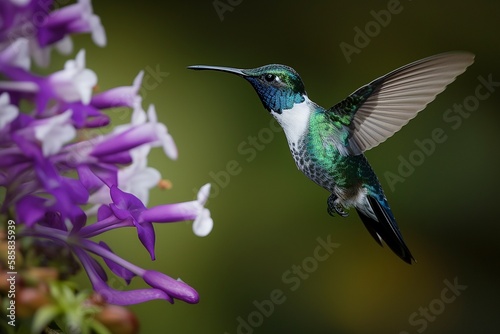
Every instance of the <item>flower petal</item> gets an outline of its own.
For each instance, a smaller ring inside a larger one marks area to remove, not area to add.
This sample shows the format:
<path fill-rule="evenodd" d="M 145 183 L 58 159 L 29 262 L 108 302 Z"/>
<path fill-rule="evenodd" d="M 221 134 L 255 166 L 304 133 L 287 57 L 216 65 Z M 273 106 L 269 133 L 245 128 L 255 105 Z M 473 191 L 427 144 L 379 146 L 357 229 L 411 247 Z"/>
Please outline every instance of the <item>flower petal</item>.
<path fill-rule="evenodd" d="M 131 194 L 125 192 L 121 190 L 115 186 L 111 186 L 110 193 L 113 203 L 110 207 L 119 219 L 125 219 L 128 217 L 130 217 L 139 222 L 142 211 L 146 210 L 146 208 L 142 202 L 138 198 Z"/>
<path fill-rule="evenodd" d="M 5 64 L 16 67 L 19 67 L 25 70 L 29 70 L 30 66 L 30 59 L 28 49 L 29 43 L 26 38 L 20 38 L 15 41 L 6 49 L 0 52 L 0 64 Z"/>
<path fill-rule="evenodd" d="M 166 155 L 173 160 L 176 160 L 178 157 L 178 151 L 172 136 L 168 132 L 167 127 L 163 124 L 157 122 L 157 117 L 155 107 L 151 104 L 149 107 L 147 112 L 149 121 L 154 125 L 154 130 L 157 135 L 158 139 L 157 144 L 163 147 L 163 149 Z"/>
<path fill-rule="evenodd" d="M 211 185 L 212 184 L 208 183 L 203 186 L 200 189 L 197 195 L 197 200 L 200 204 L 201 205 L 205 205 L 209 197 Z"/>
<path fill-rule="evenodd" d="M 72 140 L 76 135 L 76 130 L 69 122 L 73 111 L 69 110 L 61 114 L 43 120 L 43 122 L 34 128 L 35 136 L 42 144 L 42 151 L 44 156 L 48 156 L 53 155 L 59 152 L 63 145 Z"/>
<path fill-rule="evenodd" d="M 117 305 L 130 305 L 137 304 L 156 299 L 162 299 L 173 303 L 173 299 L 163 290 L 154 288 L 152 289 L 143 289 L 124 291 L 114 289 L 108 286 L 97 273 L 92 264 L 92 259 L 86 251 L 78 247 L 74 247 L 73 249 L 83 265 L 95 291 L 101 295 L 109 303 Z"/>
<path fill-rule="evenodd" d="M 96 144 L 91 154 L 96 157 L 119 153 L 124 151 L 128 151 L 132 149 L 148 143 L 156 142 L 158 138 L 156 134 L 152 128 L 151 124 L 143 124 L 145 125 L 135 126 L 127 130 L 120 133 L 107 136 L 100 143 Z"/>
<path fill-rule="evenodd" d="M 155 260 L 155 250 L 154 252 L 155 244 L 155 233 L 154 228 L 152 224 L 148 222 L 137 223 L 136 225 L 138 236 L 141 242 L 150 254 L 152 260 Z"/>
<path fill-rule="evenodd" d="M 179 299 L 192 304 L 199 302 L 199 296 L 197 292 L 191 287 L 185 283 L 180 280 L 176 280 L 160 272 L 155 271 L 151 270 L 146 270 L 142 276 L 143 280 L 152 287 L 155 288 L 160 289 L 169 295 L 177 299 Z"/>
<path fill-rule="evenodd" d="M 46 199 L 34 196 L 25 196 L 16 203 L 16 211 L 18 215 L 19 222 L 24 223 L 28 226 L 31 226 L 43 218 L 46 212 L 47 212 Z"/>
<path fill-rule="evenodd" d="M 98 210 L 97 215 L 97 221 L 100 221 L 104 220 L 114 214 L 108 205 L 101 205 Z"/>
<path fill-rule="evenodd" d="M 129 285 L 132 279 L 132 278 L 136 276 L 136 274 L 113 261 L 110 260 L 106 258 L 103 258 L 106 264 L 111 270 L 114 273 L 118 276 L 124 279 L 127 283 Z M 99 245 L 104 248 L 111 252 L 112 252 L 111 248 L 104 242 L 100 240 Z"/>
<path fill-rule="evenodd" d="M 158 170 L 147 166 L 147 157 L 151 147 L 144 145 L 132 150 L 131 153 L 133 160 L 132 164 L 122 169 L 118 173 L 118 183 L 121 189 L 133 194 L 141 200 L 146 205 L 149 199 L 149 193 L 150 189 L 157 185 L 161 179 L 161 175 Z"/>
<path fill-rule="evenodd" d="M 132 86 L 126 86 L 113 88 L 98 94 L 92 97 L 91 103 L 94 107 L 98 108 L 103 109 L 126 106 L 127 107 L 133 108 L 139 105 L 141 101 L 141 97 L 138 95 L 144 75 L 144 71 L 141 71 L 135 78 L 133 82 Z"/>
<path fill-rule="evenodd" d="M 69 60 L 66 62 L 64 70 L 55 73 L 49 76 L 47 80 L 51 90 L 55 92 L 56 96 L 63 101 L 67 102 L 82 101 L 82 103 L 87 104 L 90 102 L 93 88 L 97 83 L 97 75 L 91 70 L 85 68 L 85 51 L 82 49 L 77 55 L 75 60 Z"/>
<path fill-rule="evenodd" d="M 192 226 L 194 234 L 200 237 L 203 237 L 208 235 L 211 231 L 213 227 L 213 221 L 211 217 L 210 216 L 210 211 L 207 209 L 203 209 L 201 213 L 198 216 L 193 223 L 193 226 Z"/>
<path fill-rule="evenodd" d="M 163 291 L 159 289 L 142 289 L 122 291 L 113 289 L 107 286 L 103 286 L 96 289 L 94 285 L 95 291 L 101 295 L 108 303 L 116 305 L 120 305 L 124 306 L 138 304 L 157 299 L 170 301 L 168 302 L 173 303 L 173 299 L 168 294 Z"/>
<path fill-rule="evenodd" d="M 100 17 L 96 15 L 92 15 L 89 20 L 90 29 L 91 33 L 92 39 L 96 45 L 102 47 L 106 46 L 107 41 L 106 34 L 104 28 L 101 23 Z"/>
<path fill-rule="evenodd" d="M 13 121 L 18 116 L 19 112 L 17 106 L 13 105 L 10 104 L 10 99 L 9 95 L 6 91 L 5 93 L 0 94 L 0 130 L 2 130 L 5 126 Z"/>

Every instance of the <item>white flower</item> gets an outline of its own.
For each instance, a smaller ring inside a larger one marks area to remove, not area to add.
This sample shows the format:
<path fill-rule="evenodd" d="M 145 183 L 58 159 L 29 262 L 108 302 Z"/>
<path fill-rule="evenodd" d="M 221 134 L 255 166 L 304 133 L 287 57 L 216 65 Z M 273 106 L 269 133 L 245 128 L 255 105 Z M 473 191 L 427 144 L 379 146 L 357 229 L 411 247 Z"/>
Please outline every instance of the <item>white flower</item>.
<path fill-rule="evenodd" d="M 55 47 L 61 54 L 68 55 L 73 51 L 73 43 L 71 37 L 68 35 L 64 37 L 59 41 L 55 43 Z"/>
<path fill-rule="evenodd" d="M 10 99 L 9 94 L 5 92 L 0 95 L 0 130 L 2 130 L 6 125 L 10 123 L 18 116 L 19 112 L 17 106 L 13 105 L 10 104 Z"/>
<path fill-rule="evenodd" d="M 72 110 L 67 110 L 66 112 L 49 118 L 44 119 L 34 127 L 35 138 L 41 142 L 43 155 L 48 156 L 58 153 L 63 145 L 75 138 L 77 132 L 69 120 L 72 115 Z"/>
<path fill-rule="evenodd" d="M 82 9 L 82 22 L 79 24 L 87 24 L 93 40 L 96 45 L 103 47 L 106 45 L 107 40 L 104 28 L 101 23 L 100 17 L 94 14 L 92 6 L 90 0 L 80 0 L 78 4 Z"/>
<path fill-rule="evenodd" d="M 85 68 L 85 51 L 82 49 L 77 55 L 75 60 L 70 60 L 65 63 L 64 70 L 56 72 L 49 77 L 49 81 L 52 87 L 52 88 L 61 99 L 67 102 L 72 102 L 81 100 L 83 104 L 88 104 L 90 101 L 93 87 L 97 84 L 97 75 L 91 70 Z"/>
<path fill-rule="evenodd" d="M 0 52 L 0 62 L 11 66 L 18 67 L 29 70 L 31 62 L 29 55 L 29 40 L 23 38 L 18 39 L 8 47 L 4 50 Z"/>
<path fill-rule="evenodd" d="M 126 192 L 134 194 L 138 198 L 139 198 L 146 206 L 149 200 L 149 191 L 159 183 L 161 179 L 161 175 L 158 170 L 147 166 L 147 159 L 150 149 L 148 146 L 144 145 L 131 151 L 131 153 L 133 160 L 132 164 L 118 171 L 118 185 L 120 189 Z"/>
<path fill-rule="evenodd" d="M 157 117 L 154 105 L 150 105 L 147 112 L 149 121 L 154 125 L 155 131 L 159 139 L 159 140 L 156 146 L 162 146 L 165 153 L 170 159 L 176 160 L 178 156 L 178 151 L 172 136 L 168 132 L 167 127 L 162 123 L 157 123 Z"/>
<path fill-rule="evenodd" d="M 149 200 L 149 191 L 161 181 L 161 175 L 158 170 L 147 166 L 147 157 L 151 147 L 144 145 L 135 149 L 131 150 L 131 154 L 133 161 L 129 166 L 123 168 L 118 171 L 118 187 L 123 191 L 133 194 L 145 204 L 146 206 Z M 102 204 L 108 204 L 112 201 L 110 195 L 110 190 L 108 186 L 104 185 L 97 191 L 90 195 L 89 202 L 97 205 L 87 211 L 87 214 L 96 214 L 98 207 Z"/>
<path fill-rule="evenodd" d="M 199 191 L 197 197 L 197 201 L 200 207 L 199 209 L 200 211 L 194 221 L 192 226 L 194 234 L 201 237 L 207 236 L 211 231 L 213 227 L 213 221 L 210 215 L 210 211 L 203 207 L 208 199 L 211 185 L 206 183 Z"/>

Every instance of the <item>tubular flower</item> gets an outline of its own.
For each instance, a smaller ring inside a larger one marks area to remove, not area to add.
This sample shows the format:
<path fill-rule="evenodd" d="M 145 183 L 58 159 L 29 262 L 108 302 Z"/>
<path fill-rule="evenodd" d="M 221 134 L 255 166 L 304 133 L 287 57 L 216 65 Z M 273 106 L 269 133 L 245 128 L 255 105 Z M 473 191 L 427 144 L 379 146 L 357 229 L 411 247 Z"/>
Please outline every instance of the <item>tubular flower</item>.
<path fill-rule="evenodd" d="M 80 0 L 76 3 L 50 11 L 52 1 L 0 0 L 0 186 L 5 189 L 0 214 L 15 217 L 17 223 L 23 225 L 21 235 L 69 249 L 86 272 L 95 291 L 100 294 L 110 303 L 121 305 L 135 304 L 154 299 L 161 299 L 172 302 L 177 299 L 190 303 L 198 302 L 199 297 L 194 289 L 179 279 L 172 278 L 162 273 L 138 267 L 113 252 L 105 242 L 93 240 L 114 228 L 128 228 L 134 232 L 153 260 L 155 259 L 155 227 L 159 224 L 193 220 L 193 232 L 200 237 L 210 233 L 213 225 L 209 210 L 205 208 L 210 188 L 209 184 L 203 186 L 194 201 L 147 207 L 150 189 L 159 183 L 161 176 L 159 171 L 147 165 L 147 157 L 152 148 L 161 147 L 168 158 L 177 159 L 177 148 L 166 126 L 158 121 L 154 106 L 150 105 L 146 112 L 142 107 L 142 98 L 138 95 L 144 72 L 139 73 L 130 86 L 118 87 L 94 94 L 94 89 L 98 81 L 97 73 L 86 67 L 85 50 L 80 50 L 73 59 L 67 60 L 63 69 L 47 75 L 36 74 L 31 68 L 32 59 L 39 65 L 48 65 L 52 47 L 66 53 L 72 52 L 71 34 L 90 33 L 94 42 L 101 47 L 106 45 L 106 34 L 99 18 L 94 14 L 89 0 Z M 118 291 L 109 286 L 105 268 L 128 283 L 135 277 L 142 279 L 147 287 L 138 290 Z M 108 110 L 117 107 L 129 108 L 133 114 L 129 124 L 117 126 L 112 131 L 100 129 L 110 124 Z"/>

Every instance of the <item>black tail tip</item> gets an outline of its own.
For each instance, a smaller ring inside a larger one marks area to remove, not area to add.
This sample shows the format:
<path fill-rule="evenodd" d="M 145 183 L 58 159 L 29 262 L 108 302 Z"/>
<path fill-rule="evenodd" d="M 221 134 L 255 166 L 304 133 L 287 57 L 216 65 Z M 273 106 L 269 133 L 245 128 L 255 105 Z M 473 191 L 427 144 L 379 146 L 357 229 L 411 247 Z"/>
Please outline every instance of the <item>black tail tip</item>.
<path fill-rule="evenodd" d="M 391 214 L 386 211 L 375 198 L 368 196 L 368 200 L 373 211 L 377 219 L 373 219 L 358 209 L 357 211 L 366 228 L 372 237 L 382 246 L 382 239 L 389 247 L 389 248 L 405 262 L 411 265 L 416 262 L 410 251 L 406 245 L 394 219 Z"/>
<path fill-rule="evenodd" d="M 396 253 L 403 261 L 411 265 L 417 262 L 408 250 L 408 254 L 398 254 Z"/>

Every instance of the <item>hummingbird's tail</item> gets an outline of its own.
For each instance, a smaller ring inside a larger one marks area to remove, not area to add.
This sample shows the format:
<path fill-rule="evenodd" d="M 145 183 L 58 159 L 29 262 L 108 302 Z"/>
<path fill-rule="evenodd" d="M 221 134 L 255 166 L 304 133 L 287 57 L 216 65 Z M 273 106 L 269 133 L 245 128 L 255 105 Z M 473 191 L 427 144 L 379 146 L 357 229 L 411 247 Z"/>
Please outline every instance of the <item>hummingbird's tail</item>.
<path fill-rule="evenodd" d="M 358 208 L 356 209 L 365 226 L 374 239 L 382 246 L 381 239 L 385 242 L 394 253 L 398 255 L 401 259 L 410 264 L 415 261 L 404 241 L 400 231 L 394 218 L 388 207 L 387 208 L 375 198 L 370 195 L 366 195 L 367 201 L 376 217 L 375 219 Z"/>

